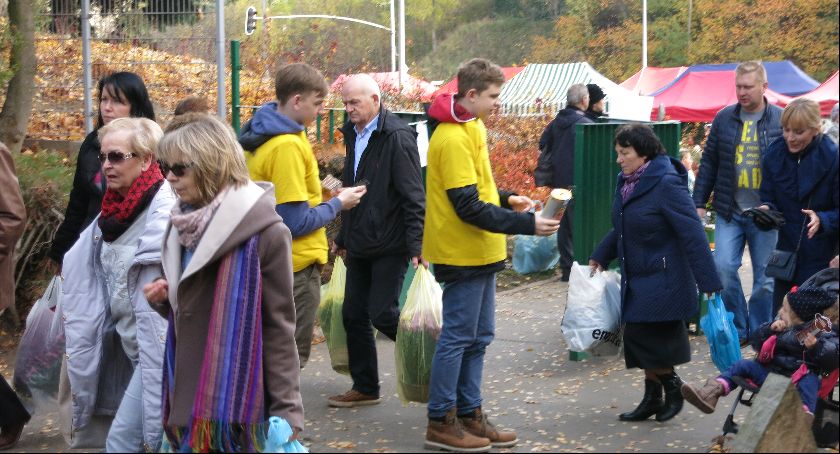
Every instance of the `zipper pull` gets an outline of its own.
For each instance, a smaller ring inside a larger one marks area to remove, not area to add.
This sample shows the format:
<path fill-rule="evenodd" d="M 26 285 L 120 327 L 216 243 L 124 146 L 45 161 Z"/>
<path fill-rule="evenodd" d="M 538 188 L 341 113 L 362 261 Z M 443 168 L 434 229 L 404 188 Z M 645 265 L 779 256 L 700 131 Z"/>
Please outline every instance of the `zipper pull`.
<path fill-rule="evenodd" d="M 664 269 L 668 268 L 666 266 L 666 258 L 664 257 L 662 257 L 663 265 L 663 269 Z"/>

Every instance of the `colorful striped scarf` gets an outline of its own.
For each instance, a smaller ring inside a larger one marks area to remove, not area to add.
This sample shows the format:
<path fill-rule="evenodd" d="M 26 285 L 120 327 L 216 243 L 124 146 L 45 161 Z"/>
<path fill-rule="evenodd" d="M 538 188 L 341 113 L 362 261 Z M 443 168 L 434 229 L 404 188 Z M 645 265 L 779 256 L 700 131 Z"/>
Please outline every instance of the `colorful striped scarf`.
<path fill-rule="evenodd" d="M 219 267 L 206 345 L 190 423 L 186 428 L 169 427 L 168 420 L 173 389 L 176 343 L 173 317 L 170 313 L 163 377 L 163 406 L 164 428 L 174 451 L 187 452 L 260 452 L 264 446 L 267 426 L 263 380 L 261 307 L 262 301 L 262 283 L 258 251 L 259 235 L 254 235 L 245 243 L 224 257 Z"/>

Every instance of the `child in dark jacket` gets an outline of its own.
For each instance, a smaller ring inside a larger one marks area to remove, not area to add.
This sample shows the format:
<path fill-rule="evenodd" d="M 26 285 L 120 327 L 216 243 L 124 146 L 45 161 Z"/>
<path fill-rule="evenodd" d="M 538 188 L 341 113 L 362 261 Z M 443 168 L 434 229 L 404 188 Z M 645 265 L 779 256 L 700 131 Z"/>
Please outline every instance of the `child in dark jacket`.
<path fill-rule="evenodd" d="M 836 327 L 836 298 L 823 288 L 815 287 L 797 289 L 795 286 L 785 297 L 778 319 L 771 323 L 765 324 L 751 334 L 751 345 L 760 352 L 756 359 L 736 361 L 725 373 L 709 379 L 702 388 L 683 383 L 681 390 L 685 400 L 707 414 L 713 413 L 719 397 L 726 395 L 737 387 L 732 377 L 740 377 L 751 381 L 757 386 L 761 386 L 769 373 L 772 372 L 791 377 L 800 395 L 806 412 L 813 414 L 816 406 L 821 377 L 838 368 L 838 335 Z M 834 312 L 834 328 L 829 332 L 822 331 L 802 333 L 818 313 Z"/>

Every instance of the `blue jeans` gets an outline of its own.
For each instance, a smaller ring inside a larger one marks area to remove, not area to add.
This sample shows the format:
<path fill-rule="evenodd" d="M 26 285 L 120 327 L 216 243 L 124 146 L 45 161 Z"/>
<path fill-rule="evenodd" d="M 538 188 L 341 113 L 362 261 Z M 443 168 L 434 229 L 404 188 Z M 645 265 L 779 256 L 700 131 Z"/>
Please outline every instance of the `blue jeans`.
<path fill-rule="evenodd" d="M 466 414 L 481 406 L 481 387 L 485 350 L 494 338 L 495 272 L 447 283 L 443 291 L 443 325 L 432 363 L 428 409 L 428 418 L 442 418 L 452 407 L 457 407 L 458 414 Z"/>
<path fill-rule="evenodd" d="M 751 330 L 756 329 L 765 323 L 772 321 L 774 315 L 772 311 L 773 293 L 773 279 L 765 276 L 765 270 L 769 257 L 777 242 L 777 230 L 763 231 L 757 228 L 752 220 L 737 214 L 733 214 L 732 221 L 727 221 L 721 217 L 717 218 L 715 230 L 715 250 L 714 255 L 717 271 L 723 286 L 722 298 L 727 311 L 734 313 L 734 323 L 740 339 L 747 339 Z M 745 244 L 749 246 L 753 275 L 753 285 L 749 304 L 746 302 L 738 272 L 741 266 Z"/>
<path fill-rule="evenodd" d="M 112 423 L 106 441 L 105 452 L 109 453 L 126 452 L 144 452 L 143 411 L 142 393 L 143 389 L 140 367 L 138 363 L 135 368 L 129 384 Z"/>

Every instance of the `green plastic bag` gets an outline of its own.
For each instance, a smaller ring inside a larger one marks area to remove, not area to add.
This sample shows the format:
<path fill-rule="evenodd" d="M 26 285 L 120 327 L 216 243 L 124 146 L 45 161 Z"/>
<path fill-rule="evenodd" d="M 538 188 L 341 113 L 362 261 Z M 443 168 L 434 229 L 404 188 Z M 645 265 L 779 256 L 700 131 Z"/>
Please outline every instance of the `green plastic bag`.
<path fill-rule="evenodd" d="M 397 333 L 395 352 L 398 394 L 403 403 L 411 402 L 428 403 L 430 378 L 433 357 L 442 326 L 442 290 L 429 270 L 420 265 L 409 288 L 405 305 L 401 312 Z"/>
<path fill-rule="evenodd" d="M 341 257 L 336 257 L 331 278 L 325 286 L 325 290 L 321 294 L 321 299 L 318 311 L 318 319 L 327 343 L 332 367 L 338 373 L 349 375 L 349 362 L 346 338 L 346 333 L 343 323 L 342 311 L 344 298 L 346 277 L 346 267 Z"/>

